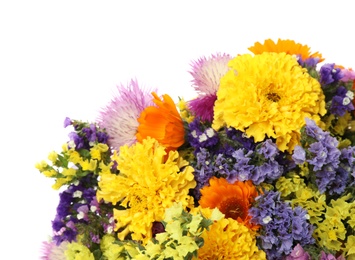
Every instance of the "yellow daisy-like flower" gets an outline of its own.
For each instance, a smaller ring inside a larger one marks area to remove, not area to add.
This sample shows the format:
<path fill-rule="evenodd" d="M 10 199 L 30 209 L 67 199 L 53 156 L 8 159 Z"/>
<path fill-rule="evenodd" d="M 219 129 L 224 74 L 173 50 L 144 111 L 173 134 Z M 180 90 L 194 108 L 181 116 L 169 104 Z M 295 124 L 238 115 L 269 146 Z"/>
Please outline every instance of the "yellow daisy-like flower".
<path fill-rule="evenodd" d="M 252 259 L 259 260 L 266 259 L 266 255 L 264 251 L 258 249 L 256 242 L 256 233 L 237 221 L 231 218 L 223 218 L 220 220 L 215 222 L 210 226 L 208 232 L 207 230 L 201 235 L 204 240 L 204 244 L 198 251 L 198 255 L 197 259 L 207 260 L 212 259 L 220 259 L 231 260 L 238 259 L 245 260 Z"/>
<path fill-rule="evenodd" d="M 126 145 L 121 147 L 117 159 L 119 175 L 111 174 L 102 174 L 99 183 L 99 189 L 97 195 L 98 200 L 104 199 L 107 202 L 111 202 L 115 205 L 118 204 L 126 209 L 120 210 L 114 209 L 114 217 L 117 222 L 115 229 L 119 231 L 118 234 L 119 239 L 123 240 L 127 234 L 131 233 L 132 239 L 141 241 L 145 243 L 152 237 L 152 228 L 153 222 L 162 220 L 166 209 L 173 205 L 174 202 L 181 202 L 184 208 L 193 206 L 193 198 L 188 195 L 189 189 L 194 188 L 196 184 L 193 173 L 193 168 L 180 158 L 177 151 L 172 151 L 166 156 L 165 147 L 160 144 L 154 139 L 149 137 L 140 143 L 136 143 L 130 147 Z"/>
<path fill-rule="evenodd" d="M 325 59 L 323 59 L 321 54 L 317 52 L 313 53 L 310 52 L 310 47 L 306 46 L 308 45 L 303 45 L 292 40 L 284 40 L 280 39 L 275 43 L 272 39 L 268 39 L 264 41 L 264 44 L 257 42 L 253 46 L 248 48 L 248 50 L 249 50 L 255 54 L 260 54 L 264 52 L 272 52 L 281 53 L 283 52 L 292 55 L 300 55 L 303 61 L 304 60 L 310 58 L 319 58 L 319 62 L 321 62 Z"/>
<path fill-rule="evenodd" d="M 233 127 L 244 132 L 250 137 L 254 137 L 255 142 L 263 141 L 266 137 L 276 139 L 276 144 L 281 151 L 292 151 L 295 145 L 299 143 L 300 135 L 300 130 L 305 124 L 305 117 L 312 119 L 318 124 L 320 121 L 320 116 L 326 113 L 324 95 L 319 82 L 308 74 L 306 69 L 302 68 L 297 62 L 296 57 L 282 53 L 263 52 L 262 54 L 253 56 L 248 54 L 238 56 L 228 63 L 231 68 L 221 80 L 220 88 L 217 93 L 217 101 L 215 102 L 213 128 L 217 130 L 224 126 Z"/>

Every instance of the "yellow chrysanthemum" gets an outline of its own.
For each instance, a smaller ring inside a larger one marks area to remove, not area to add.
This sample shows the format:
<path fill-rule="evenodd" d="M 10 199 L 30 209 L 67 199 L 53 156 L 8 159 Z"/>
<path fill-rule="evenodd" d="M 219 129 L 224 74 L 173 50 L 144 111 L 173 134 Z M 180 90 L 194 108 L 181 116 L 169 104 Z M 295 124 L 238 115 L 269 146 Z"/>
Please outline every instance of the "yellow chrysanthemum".
<path fill-rule="evenodd" d="M 282 53 L 272 53 L 267 52 L 254 56 L 247 54 L 238 56 L 228 63 L 231 68 L 221 80 L 220 88 L 217 93 L 217 99 L 214 109 L 214 114 L 213 128 L 217 130 L 224 126 L 233 127 L 244 132 L 250 137 L 254 137 L 255 142 L 263 141 L 267 137 L 276 139 L 276 144 L 281 151 L 292 151 L 295 145 L 299 143 L 301 127 L 305 125 L 305 117 L 312 119 L 318 124 L 320 121 L 320 115 L 326 114 L 324 95 L 319 82 L 308 74 L 306 69 L 302 68 L 293 56 Z"/>
<path fill-rule="evenodd" d="M 104 199 L 107 202 L 112 202 L 115 206 L 118 202 L 124 210 L 114 210 L 114 216 L 117 221 L 116 228 L 118 231 L 118 237 L 122 240 L 127 234 L 131 233 L 132 239 L 142 241 L 145 243 L 152 237 L 152 225 L 154 221 L 160 221 L 164 218 L 165 209 L 173 205 L 174 202 L 181 202 L 184 208 L 193 204 L 193 198 L 188 195 L 189 189 L 194 188 L 196 185 L 192 172 L 193 168 L 180 158 L 177 151 L 171 151 L 166 157 L 165 147 L 149 137 L 140 143 L 136 143 L 130 147 L 126 146 L 121 147 L 117 159 L 119 175 L 111 174 L 102 174 L 99 183 L 99 189 L 97 193 L 98 200 Z"/>
<path fill-rule="evenodd" d="M 257 249 L 255 231 L 252 231 L 242 224 L 235 220 L 230 218 L 223 218 L 220 220 L 215 222 L 210 226 L 208 232 L 207 230 L 201 235 L 204 240 L 204 244 L 198 251 L 198 255 L 197 259 L 207 260 L 218 259 L 232 260 L 236 259 L 245 260 L 252 259 L 259 260 L 266 259 L 266 255 L 264 251 Z"/>
<path fill-rule="evenodd" d="M 323 59 L 321 54 L 317 52 L 313 53 L 310 52 L 310 47 L 306 46 L 308 45 L 303 45 L 292 40 L 284 40 L 280 39 L 275 43 L 272 39 L 268 39 L 264 41 L 264 44 L 257 42 L 253 46 L 248 48 L 248 50 L 249 50 L 255 54 L 260 54 L 264 52 L 272 52 L 281 53 L 283 52 L 287 54 L 294 55 L 300 55 L 303 61 L 304 60 L 310 58 L 319 58 L 319 62 L 321 62 L 325 59 Z"/>

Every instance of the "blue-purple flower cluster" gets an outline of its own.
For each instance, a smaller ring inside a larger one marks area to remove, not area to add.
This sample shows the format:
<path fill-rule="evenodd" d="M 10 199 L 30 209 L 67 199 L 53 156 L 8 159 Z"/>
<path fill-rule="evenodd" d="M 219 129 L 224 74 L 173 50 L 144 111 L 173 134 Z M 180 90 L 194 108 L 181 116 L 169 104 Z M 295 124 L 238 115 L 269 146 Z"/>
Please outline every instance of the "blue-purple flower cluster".
<path fill-rule="evenodd" d="M 226 178 L 229 183 L 233 183 L 236 181 L 242 181 L 251 180 L 257 185 L 263 182 L 271 183 L 283 175 L 285 171 L 294 165 L 291 160 L 287 160 L 285 154 L 280 151 L 272 140 L 268 139 L 259 143 L 255 143 L 253 138 L 248 138 L 240 131 L 230 127 L 217 132 L 207 123 L 203 123 L 199 120 L 194 120 L 189 126 L 188 142 L 194 149 L 195 160 L 192 164 L 195 170 L 194 172 L 197 185 L 192 193 L 197 201 L 200 197 L 200 189 L 208 184 L 209 179 L 213 176 Z"/>
<path fill-rule="evenodd" d="M 306 210 L 301 207 L 292 208 L 288 202 L 281 200 L 279 192 L 271 191 L 266 191 L 265 193 L 257 197 L 254 206 L 250 208 L 249 213 L 252 217 L 251 222 L 261 226 L 259 238 L 263 249 L 267 255 L 267 259 L 275 260 L 282 259 L 284 255 L 290 254 L 294 247 L 298 244 L 302 246 L 316 243 L 312 235 L 314 228 L 309 222 L 309 217 Z"/>
<path fill-rule="evenodd" d="M 354 95 L 352 91 L 348 90 L 350 87 L 346 88 L 342 80 L 348 80 L 345 75 L 341 68 L 336 67 L 334 63 L 329 64 L 325 64 L 320 68 L 319 73 L 320 81 L 323 91 L 324 91 L 328 109 L 330 113 L 339 116 L 344 116 L 346 112 L 352 111 L 354 110 L 354 106 L 352 102 Z"/>
<path fill-rule="evenodd" d="M 88 210 L 92 208 L 97 206 L 96 195 L 96 191 L 92 188 L 93 182 L 97 182 L 95 177 L 91 174 L 82 178 L 77 185 L 69 185 L 67 189 L 60 193 L 59 198 L 59 203 L 57 207 L 57 213 L 54 220 L 52 222 L 53 231 L 55 232 L 53 239 L 58 245 L 64 241 L 75 241 L 77 234 L 77 229 L 76 225 L 79 223 L 87 223 L 88 219 Z"/>
<path fill-rule="evenodd" d="M 306 119 L 306 125 L 302 133 L 301 145 L 296 146 L 292 157 L 296 164 L 300 165 L 306 163 L 310 166 L 310 170 L 315 174 L 315 182 L 318 188 L 321 193 L 328 192 L 330 195 L 343 193 L 346 187 L 354 181 L 355 169 L 354 157 L 355 153 L 355 148 L 351 146 L 341 149 L 338 148 L 339 144 L 338 140 L 330 135 L 330 133 L 322 130 L 321 128 L 317 126 L 313 120 Z"/>
<path fill-rule="evenodd" d="M 108 137 L 107 133 L 98 128 L 95 124 L 92 123 L 88 124 L 84 124 L 81 122 L 73 120 L 67 117 L 64 121 L 64 127 L 70 126 L 71 125 L 73 126 L 75 131 L 70 132 L 69 135 L 70 141 L 68 144 L 70 149 L 71 148 L 75 148 L 76 150 L 85 149 L 90 149 L 90 148 L 95 142 L 107 144 Z"/>

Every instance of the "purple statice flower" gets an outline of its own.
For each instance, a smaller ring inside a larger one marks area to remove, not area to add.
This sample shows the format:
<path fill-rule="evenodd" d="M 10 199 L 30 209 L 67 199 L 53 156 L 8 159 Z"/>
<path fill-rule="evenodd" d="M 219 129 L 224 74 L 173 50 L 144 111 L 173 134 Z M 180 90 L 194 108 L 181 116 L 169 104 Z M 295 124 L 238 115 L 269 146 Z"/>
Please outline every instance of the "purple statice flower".
<path fill-rule="evenodd" d="M 107 106 L 102 109 L 97 120 L 100 127 L 104 128 L 108 134 L 108 144 L 114 149 L 118 150 L 119 147 L 126 144 L 131 145 L 137 141 L 136 134 L 139 123 L 137 120 L 142 112 L 146 107 L 154 105 L 152 95 L 149 93 L 157 91 L 154 88 L 153 90 L 147 89 L 147 90 L 140 88 L 137 81 L 131 80 L 129 84 L 126 86 L 121 85 L 117 87 L 117 93 Z"/>
<path fill-rule="evenodd" d="M 77 219 L 82 219 L 86 221 L 88 221 L 89 220 L 88 215 L 89 209 L 88 205 L 87 205 L 83 204 L 85 205 L 80 205 L 76 210 L 78 214 L 77 215 Z"/>
<path fill-rule="evenodd" d="M 88 174 L 88 175 L 82 178 L 77 185 L 73 184 L 69 185 L 67 189 L 60 193 L 59 197 L 60 197 L 58 206 L 57 207 L 57 213 L 54 220 L 52 222 L 52 227 L 55 234 L 52 240 L 59 244 L 65 241 L 71 242 L 75 240 L 77 235 L 77 229 L 76 227 L 77 223 L 84 223 L 88 220 L 87 215 L 92 200 L 96 200 L 96 194 L 89 185 L 96 181 L 97 182 L 96 178 L 92 174 Z"/>
<path fill-rule="evenodd" d="M 249 137 L 246 137 L 245 133 L 232 127 L 229 127 L 225 130 L 227 138 L 232 142 L 235 147 L 236 143 L 238 146 L 238 147 L 243 148 L 247 150 L 254 150 L 256 146 L 256 144 L 253 137 L 247 138 Z"/>
<path fill-rule="evenodd" d="M 112 213 L 108 213 L 107 216 L 108 221 L 106 224 L 105 222 L 103 223 L 102 224 L 104 231 L 105 234 L 109 234 L 113 233 L 115 226 L 115 221 L 114 217 Z"/>
<path fill-rule="evenodd" d="M 71 123 L 74 127 L 74 131 L 73 131 L 68 134 L 70 142 L 69 140 L 68 144 L 69 148 L 73 148 L 77 150 L 83 149 L 87 149 L 88 150 L 96 143 L 102 143 L 106 144 L 108 139 L 108 135 L 107 134 L 104 130 L 99 128 L 97 125 L 93 124 L 84 123 L 79 121 L 72 121 L 72 123 Z"/>
<path fill-rule="evenodd" d="M 330 195 L 335 194 L 341 194 L 345 189 L 349 182 L 351 171 L 352 166 L 349 165 L 347 160 L 350 156 L 348 150 L 344 150 L 344 158 L 342 157 L 342 153 L 338 148 L 339 143 L 337 139 L 331 136 L 329 132 L 324 131 L 316 125 L 314 121 L 306 118 L 306 123 L 305 130 L 301 132 L 306 136 L 301 137 L 308 141 L 307 147 L 296 147 L 293 157 L 296 164 L 302 164 L 306 161 L 308 163 L 315 176 L 315 183 L 321 193 L 328 192 Z"/>
<path fill-rule="evenodd" d="M 304 60 L 302 60 L 301 55 L 298 55 L 298 63 L 303 67 L 309 68 L 313 68 L 315 69 L 320 60 L 320 58 L 318 57 L 310 57 Z"/>
<path fill-rule="evenodd" d="M 214 160 L 214 155 L 209 152 L 210 151 L 206 149 L 202 147 L 196 155 L 196 162 L 194 166 L 193 164 L 194 170 L 193 175 L 194 173 L 196 183 L 196 187 L 192 190 L 192 195 L 197 201 L 199 200 L 201 196 L 200 189 L 207 185 L 209 181 L 210 178 L 215 175 L 215 169 L 213 164 Z"/>
<path fill-rule="evenodd" d="M 196 61 L 191 62 L 192 69 L 190 72 L 193 78 L 192 82 L 194 88 L 198 94 L 198 97 L 188 102 L 188 106 L 194 115 L 202 120 L 211 122 L 213 119 L 213 109 L 214 103 L 217 98 L 216 94 L 220 84 L 220 80 L 225 74 L 229 70 L 228 63 L 231 59 L 231 55 L 218 53 L 208 58 L 206 57 L 202 57 Z"/>
<path fill-rule="evenodd" d="M 332 114 L 339 116 L 344 116 L 347 111 L 351 111 L 354 110 L 353 100 L 354 98 L 354 94 L 352 91 L 348 90 L 343 86 L 341 86 L 336 89 L 335 95 L 332 98 L 330 107 L 329 109 Z"/>
<path fill-rule="evenodd" d="M 91 123 L 88 127 L 84 127 L 82 130 L 82 131 L 84 135 L 88 141 L 91 146 L 97 139 L 96 132 L 96 127 L 95 125 Z"/>
<path fill-rule="evenodd" d="M 255 185 L 258 185 L 263 182 L 269 182 L 278 179 L 283 173 L 285 169 L 284 166 L 279 163 L 277 159 L 280 154 L 280 152 L 276 145 L 271 139 L 268 139 L 258 144 L 253 152 L 250 150 L 246 150 L 240 149 L 236 151 L 233 155 L 236 160 L 235 168 L 237 172 L 236 180 L 237 179 L 241 181 L 248 180 L 252 180 Z M 249 163 L 247 168 L 245 162 Z"/>
<path fill-rule="evenodd" d="M 200 150 L 200 148 L 204 148 L 211 147 L 215 146 L 219 141 L 219 137 L 217 133 L 212 127 L 203 125 L 200 121 L 199 119 L 195 119 L 188 125 L 189 129 L 188 134 L 188 140 L 191 146 L 194 147 L 195 151 L 196 152 Z"/>
<path fill-rule="evenodd" d="M 274 160 L 277 155 L 278 155 L 279 151 L 279 150 L 276 145 L 271 139 L 268 139 L 261 143 L 260 148 L 257 150 L 259 154 L 263 155 L 265 159 L 270 159 Z"/>
<path fill-rule="evenodd" d="M 333 167 L 337 167 L 339 163 L 339 159 L 340 153 L 339 149 L 337 148 L 338 144 L 338 142 L 335 138 L 330 136 L 328 132 L 326 132 L 325 138 L 317 142 L 310 144 L 308 151 L 310 154 L 308 159 L 307 160 L 308 163 L 313 166 L 313 170 L 316 171 L 320 170 L 324 167 L 330 165 Z"/>
<path fill-rule="evenodd" d="M 274 160 L 270 160 L 270 161 L 265 162 L 261 165 L 257 166 L 253 169 L 249 175 L 249 179 L 256 185 L 258 185 L 262 183 L 263 182 L 271 182 L 278 179 L 283 174 L 284 170 L 284 169 L 278 162 Z"/>
<path fill-rule="evenodd" d="M 304 250 L 300 244 L 297 244 L 293 249 L 291 253 L 287 256 L 285 260 L 311 260 L 311 256 Z"/>
<path fill-rule="evenodd" d="M 99 235 L 94 233 L 90 233 L 91 240 L 93 243 L 100 244 L 100 236 Z"/>
<path fill-rule="evenodd" d="M 279 192 L 271 191 L 266 191 L 265 193 L 257 197 L 254 206 L 250 208 L 249 213 L 252 218 L 251 222 L 261 226 L 258 237 L 259 241 L 259 247 L 265 251 L 268 259 L 281 259 L 286 256 L 290 255 L 295 245 L 299 244 L 303 246 L 316 243 L 312 236 L 314 228 L 308 221 L 309 217 L 305 209 L 298 207 L 292 208 L 289 203 L 281 200 Z"/>
<path fill-rule="evenodd" d="M 305 130 L 305 134 L 309 137 L 310 137 L 319 141 L 323 139 L 325 134 L 325 133 L 315 122 L 315 121 L 309 118 L 305 118 L 306 124 Z"/>
<path fill-rule="evenodd" d="M 215 175 L 222 176 L 230 183 L 234 183 L 240 176 L 238 176 L 238 172 L 235 168 L 235 160 L 226 154 L 220 153 L 216 156 L 215 155 L 214 163 L 213 163 Z"/>
<path fill-rule="evenodd" d="M 336 68 L 334 63 L 330 64 L 331 63 L 326 63 L 328 64 L 324 64 L 320 69 L 320 82 L 322 86 L 327 85 L 334 83 L 337 83 L 343 76 L 342 70 L 340 68 Z"/>
<path fill-rule="evenodd" d="M 232 155 L 235 160 L 235 162 L 233 166 L 234 172 L 225 178 L 231 183 L 232 183 L 236 180 L 241 181 L 249 180 L 251 172 L 252 172 L 256 166 L 251 163 L 253 153 L 254 152 L 250 150 L 248 151 L 246 150 L 241 148 L 241 149 L 236 150 Z"/>
<path fill-rule="evenodd" d="M 72 122 L 70 118 L 68 117 L 66 117 L 64 121 L 64 128 L 65 128 L 70 125 L 72 125 Z"/>
<path fill-rule="evenodd" d="M 76 240 L 77 232 L 76 228 L 66 224 L 70 222 L 65 222 L 61 219 L 55 218 L 52 222 L 52 226 L 54 233 L 53 237 L 52 238 L 54 242 L 58 245 L 65 241 L 71 242 Z"/>
<path fill-rule="evenodd" d="M 303 164 L 306 160 L 306 153 L 302 146 L 298 145 L 296 145 L 293 152 L 292 157 L 292 158 L 296 164 Z"/>
<path fill-rule="evenodd" d="M 351 146 L 341 149 L 341 153 L 340 160 L 339 168 L 340 168 L 344 171 L 345 171 L 355 179 L 355 148 L 354 146 Z"/>
<path fill-rule="evenodd" d="M 78 150 L 82 149 L 86 147 L 84 138 L 77 133 L 75 132 L 70 132 L 68 135 L 70 139 L 69 143 L 69 147 L 72 148 L 76 148 L 74 149 Z"/>
<path fill-rule="evenodd" d="M 315 181 L 320 192 L 320 193 L 324 193 L 328 188 L 332 182 L 336 181 L 336 176 L 337 178 L 336 172 L 334 168 L 330 166 L 326 167 L 324 167 L 324 169 L 315 172 L 316 179 Z"/>

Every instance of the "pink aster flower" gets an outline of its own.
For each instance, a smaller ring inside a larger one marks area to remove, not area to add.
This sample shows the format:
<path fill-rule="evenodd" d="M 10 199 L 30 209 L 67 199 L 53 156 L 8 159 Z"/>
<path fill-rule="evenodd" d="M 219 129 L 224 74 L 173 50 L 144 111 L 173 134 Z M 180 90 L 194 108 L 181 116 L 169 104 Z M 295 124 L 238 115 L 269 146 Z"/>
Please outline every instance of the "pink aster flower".
<path fill-rule="evenodd" d="M 65 252 L 69 243 L 70 242 L 65 241 L 58 245 L 57 246 L 55 242 L 48 242 L 46 241 L 42 243 L 42 255 L 40 259 L 43 260 L 66 260 Z"/>
<path fill-rule="evenodd" d="M 228 54 L 218 54 L 210 56 L 209 58 L 203 57 L 191 63 L 192 69 L 190 72 L 193 78 L 192 82 L 195 89 L 198 94 L 197 98 L 188 102 L 188 106 L 194 115 L 202 120 L 211 122 L 213 118 L 213 109 L 214 103 L 216 99 L 216 94 L 219 87 L 221 77 L 228 71 L 228 63 L 231 58 Z"/>
<path fill-rule="evenodd" d="M 105 128 L 109 136 L 108 143 L 112 148 L 118 150 L 119 147 L 126 144 L 131 145 L 136 142 L 136 133 L 139 124 L 137 120 L 144 109 L 149 106 L 154 106 L 153 100 L 151 94 L 156 89 L 150 90 L 145 90 L 139 87 L 137 81 L 131 80 L 129 84 L 126 87 L 122 85 L 117 86 L 118 93 L 105 108 L 102 109 L 98 118 L 98 123 L 100 127 Z"/>

